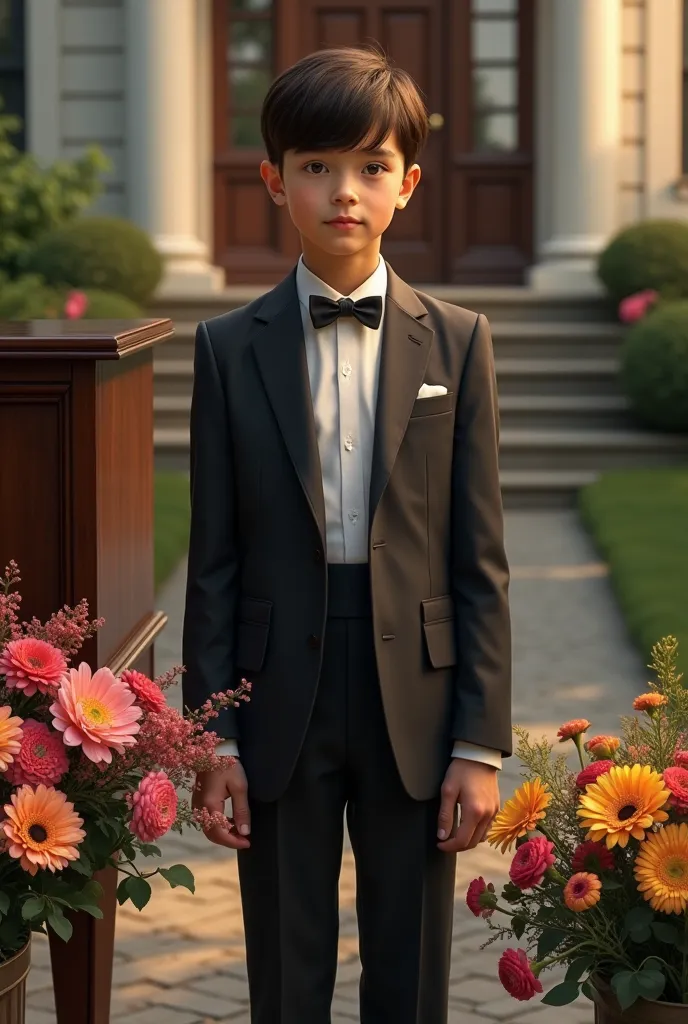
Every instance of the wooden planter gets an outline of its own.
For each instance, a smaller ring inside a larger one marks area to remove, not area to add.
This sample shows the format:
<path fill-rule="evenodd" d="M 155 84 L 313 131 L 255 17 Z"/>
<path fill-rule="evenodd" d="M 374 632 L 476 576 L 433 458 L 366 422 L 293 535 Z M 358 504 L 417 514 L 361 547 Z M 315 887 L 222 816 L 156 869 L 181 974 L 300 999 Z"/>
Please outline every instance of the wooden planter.
<path fill-rule="evenodd" d="M 595 1024 L 688 1024 L 688 1004 L 652 1001 L 641 998 L 625 1011 L 621 1010 L 611 987 L 600 979 L 595 979 L 594 987 L 595 1003 Z"/>
<path fill-rule="evenodd" d="M 30 937 L 25 946 L 9 960 L 0 964 L 0 1024 L 24 1024 L 25 1018 L 26 980 L 30 968 L 31 956 L 31 942 Z"/>

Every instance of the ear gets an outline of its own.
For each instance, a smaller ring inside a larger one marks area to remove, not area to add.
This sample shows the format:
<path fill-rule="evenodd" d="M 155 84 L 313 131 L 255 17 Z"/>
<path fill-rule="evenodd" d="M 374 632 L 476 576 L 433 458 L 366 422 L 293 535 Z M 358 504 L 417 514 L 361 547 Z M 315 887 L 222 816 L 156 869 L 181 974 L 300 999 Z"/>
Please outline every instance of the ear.
<path fill-rule="evenodd" d="M 286 200 L 286 196 L 281 176 L 277 167 L 267 160 L 263 160 L 260 165 L 260 174 L 273 201 L 280 206 L 285 204 Z"/>
<path fill-rule="evenodd" d="M 403 209 L 407 204 L 421 177 L 421 167 L 417 164 L 413 164 L 408 170 L 401 185 L 398 197 L 395 204 L 396 209 Z"/>

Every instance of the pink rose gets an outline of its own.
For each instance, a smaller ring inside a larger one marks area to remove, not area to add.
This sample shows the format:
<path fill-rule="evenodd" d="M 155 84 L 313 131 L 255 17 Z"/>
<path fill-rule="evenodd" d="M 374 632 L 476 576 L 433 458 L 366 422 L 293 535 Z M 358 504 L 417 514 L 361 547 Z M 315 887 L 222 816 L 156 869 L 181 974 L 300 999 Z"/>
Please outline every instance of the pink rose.
<path fill-rule="evenodd" d="M 469 885 L 466 895 L 466 902 L 468 907 L 475 917 L 489 918 L 494 913 L 494 908 L 489 906 L 484 897 L 484 893 L 494 894 L 495 891 L 493 883 L 486 884 L 482 876 L 473 880 Z"/>
<path fill-rule="evenodd" d="M 498 966 L 498 976 L 506 991 L 514 998 L 523 1001 L 531 999 L 535 994 L 543 992 L 542 984 L 533 973 L 526 952 L 522 949 L 506 949 L 501 957 Z"/>
<path fill-rule="evenodd" d="M 522 891 L 540 885 L 548 868 L 555 863 L 554 847 L 553 843 L 543 837 L 537 836 L 522 844 L 518 849 L 511 864 L 509 873 L 511 881 Z"/>
<path fill-rule="evenodd" d="M 72 290 L 67 296 L 64 307 L 64 315 L 70 319 L 77 319 L 83 316 L 88 306 L 88 298 L 84 292 Z"/>
<path fill-rule="evenodd" d="M 628 296 L 621 301 L 618 308 L 618 315 L 622 322 L 627 323 L 633 323 L 645 316 L 648 310 L 657 300 L 659 296 L 657 291 L 651 289 L 647 289 Z"/>

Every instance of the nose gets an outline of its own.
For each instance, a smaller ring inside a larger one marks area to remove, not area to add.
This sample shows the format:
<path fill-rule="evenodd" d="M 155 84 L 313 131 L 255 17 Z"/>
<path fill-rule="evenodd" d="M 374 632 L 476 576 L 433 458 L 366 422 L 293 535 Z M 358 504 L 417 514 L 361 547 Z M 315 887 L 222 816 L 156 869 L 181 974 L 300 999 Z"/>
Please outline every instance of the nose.
<path fill-rule="evenodd" d="M 332 197 L 333 202 L 340 205 L 351 205 L 358 203 L 358 195 L 352 179 L 348 176 L 341 176 L 335 182 Z"/>

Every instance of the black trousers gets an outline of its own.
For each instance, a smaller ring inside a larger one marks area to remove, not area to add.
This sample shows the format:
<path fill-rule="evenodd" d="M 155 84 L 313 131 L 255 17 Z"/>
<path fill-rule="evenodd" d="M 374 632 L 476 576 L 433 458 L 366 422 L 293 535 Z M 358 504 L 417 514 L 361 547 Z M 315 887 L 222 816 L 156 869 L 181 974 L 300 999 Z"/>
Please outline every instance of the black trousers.
<path fill-rule="evenodd" d="M 252 1024 L 330 1024 L 337 960 L 338 928 L 338 882 L 342 860 L 345 812 L 355 861 L 360 955 L 360 1024 L 446 1024 L 456 858 L 436 849 L 438 798 L 424 803 L 411 799 L 401 784 L 386 730 L 376 669 L 366 565 L 329 566 L 329 608 L 321 676 L 312 717 L 292 779 L 283 797 L 269 804 L 251 800 L 251 848 L 237 854 L 246 940 Z"/>

